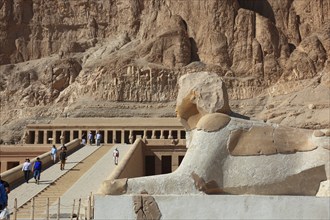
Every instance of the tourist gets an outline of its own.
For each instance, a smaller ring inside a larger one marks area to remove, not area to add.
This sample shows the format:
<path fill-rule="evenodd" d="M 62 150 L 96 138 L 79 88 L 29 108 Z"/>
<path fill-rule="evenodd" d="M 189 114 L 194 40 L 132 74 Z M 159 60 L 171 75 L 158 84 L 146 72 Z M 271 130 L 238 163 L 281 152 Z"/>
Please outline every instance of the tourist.
<path fill-rule="evenodd" d="M 0 180 L 0 210 L 2 210 L 6 208 L 8 204 L 8 196 L 4 185 Z"/>
<path fill-rule="evenodd" d="M 42 166 L 42 162 L 41 162 L 39 157 L 38 156 L 34 164 L 33 169 L 33 176 L 37 184 L 39 184 L 41 172 Z"/>
<path fill-rule="evenodd" d="M 64 144 L 63 144 L 60 149 L 61 149 L 62 152 L 63 148 L 66 152 L 67 148 Z"/>
<path fill-rule="evenodd" d="M 24 173 L 24 178 L 26 183 L 28 183 L 30 175 L 31 169 L 31 164 L 29 159 L 27 158 L 24 163 L 22 169 L 22 170 Z"/>
<path fill-rule="evenodd" d="M 91 146 L 93 142 L 93 135 L 91 131 L 90 131 L 88 135 L 88 139 Z"/>
<path fill-rule="evenodd" d="M 53 145 L 51 149 L 51 158 L 54 164 L 56 163 L 57 151 L 57 149 L 55 145 Z"/>
<path fill-rule="evenodd" d="M 97 132 L 96 136 L 96 140 L 97 146 L 100 146 L 101 138 L 101 136 L 100 132 Z"/>
<path fill-rule="evenodd" d="M 118 149 L 116 147 L 115 150 L 113 152 L 114 164 L 117 165 L 118 165 L 119 153 Z"/>
<path fill-rule="evenodd" d="M 1 179 L 1 175 L 0 178 L 0 183 L 2 183 L 4 185 L 6 193 L 9 194 L 10 192 L 10 188 L 9 183 Z"/>
<path fill-rule="evenodd" d="M 82 135 L 82 144 L 85 145 L 86 145 L 86 134 L 84 132 Z"/>
<path fill-rule="evenodd" d="M 64 170 L 65 164 L 67 157 L 66 149 L 64 148 L 62 148 L 59 156 L 60 160 L 60 169 L 63 170 Z"/>

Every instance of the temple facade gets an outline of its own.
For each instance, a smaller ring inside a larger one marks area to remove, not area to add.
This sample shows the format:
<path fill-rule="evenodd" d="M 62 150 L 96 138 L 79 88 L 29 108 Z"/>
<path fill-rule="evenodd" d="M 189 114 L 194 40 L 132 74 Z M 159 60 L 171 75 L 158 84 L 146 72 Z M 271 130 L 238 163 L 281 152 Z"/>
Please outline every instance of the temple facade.
<path fill-rule="evenodd" d="M 48 124 L 30 124 L 26 126 L 21 143 L 14 145 L 4 145 L 1 150 L 1 155 L 0 172 L 3 172 L 24 162 L 26 157 L 32 158 L 49 151 L 52 145 L 58 147 L 75 139 L 81 139 L 86 138 L 86 143 L 82 143 L 88 145 L 92 144 L 95 145 L 95 138 L 97 133 L 101 134 L 101 145 L 107 145 L 111 146 L 117 144 L 132 144 L 136 139 L 140 138 L 144 141 L 146 148 L 144 149 L 145 175 L 151 175 L 169 173 L 175 170 L 180 164 L 186 152 L 186 133 L 180 122 L 175 118 L 59 118 Z M 93 138 L 92 143 L 87 139 L 90 132 Z"/>

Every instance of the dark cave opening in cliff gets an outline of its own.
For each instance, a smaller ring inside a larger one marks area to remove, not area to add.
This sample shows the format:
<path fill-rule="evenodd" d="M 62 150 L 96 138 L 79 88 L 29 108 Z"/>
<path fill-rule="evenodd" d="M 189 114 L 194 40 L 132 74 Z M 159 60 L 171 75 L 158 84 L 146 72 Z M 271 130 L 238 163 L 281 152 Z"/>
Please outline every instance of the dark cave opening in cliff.
<path fill-rule="evenodd" d="M 267 18 L 273 22 L 275 24 L 276 22 L 274 12 L 271 5 L 270 4 L 267 0 L 262 1 L 260 0 L 238 0 L 239 6 L 242 8 L 253 11 Z"/>

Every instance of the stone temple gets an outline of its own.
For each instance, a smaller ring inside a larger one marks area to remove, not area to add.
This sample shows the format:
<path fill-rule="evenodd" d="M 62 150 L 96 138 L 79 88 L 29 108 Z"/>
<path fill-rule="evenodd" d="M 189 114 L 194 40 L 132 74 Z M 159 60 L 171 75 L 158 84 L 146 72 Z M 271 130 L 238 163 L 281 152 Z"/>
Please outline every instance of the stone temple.
<path fill-rule="evenodd" d="M 330 132 L 326 129 L 316 130 L 298 129 L 262 121 L 250 120 L 232 111 L 229 106 L 228 96 L 225 84 L 217 74 L 210 72 L 195 72 L 181 76 L 179 80 L 179 89 L 176 106 L 177 119 L 117 119 L 98 121 L 94 119 L 78 122 L 74 119 L 58 120 L 51 124 L 27 125 L 23 145 L 34 146 L 40 144 L 65 144 L 73 158 L 76 153 L 88 150 L 93 152 L 90 141 L 86 146 L 80 144 L 84 134 L 88 132 L 97 132 L 102 134 L 102 145 L 118 146 L 122 154 L 118 165 L 111 168 L 109 158 L 105 165 L 98 165 L 108 153 L 104 153 L 99 162 L 94 161 L 90 169 L 92 173 L 83 175 L 89 183 L 93 184 L 93 200 L 89 199 L 83 216 L 87 218 L 102 219 L 152 219 L 195 218 L 199 219 L 236 218 L 240 217 L 247 219 L 257 216 L 264 218 L 278 218 L 301 217 L 306 219 L 315 216 L 323 218 L 329 216 L 329 195 Z M 21 165 L 2 173 L 2 178 L 16 187 L 10 195 L 15 196 L 16 192 L 26 187 L 20 183 L 22 178 Z M 79 180 L 63 196 L 63 202 L 72 205 L 72 199 L 77 194 L 83 194 L 86 184 L 83 180 L 80 187 Z M 24 207 L 35 198 L 27 193 L 26 201 L 14 202 L 15 218 L 24 218 Z M 39 156 L 49 170 L 55 168 L 50 163 L 49 152 Z M 53 215 L 71 216 L 70 214 L 56 213 L 56 209 L 46 211 Z M 46 187 L 49 191 L 58 180 L 56 178 Z M 286 210 L 285 205 L 295 203 L 292 209 Z M 101 147 L 94 144 L 96 153 L 101 151 Z M 189 206 L 202 208 L 191 212 Z M 299 207 L 307 210 L 309 214 L 301 213 Z M 10 158 L 9 153 L 2 158 Z M 106 152 L 113 148 L 106 147 Z M 33 185 L 30 190 L 37 190 Z"/>
<path fill-rule="evenodd" d="M 106 1 L 72 0 L 47 1 L 43 0 L 2 0 L 0 4 L 0 177 L 11 185 L 8 204 L 12 219 L 258 219 L 330 219 L 329 167 L 330 125 L 330 0 L 185 0 L 110 0 Z M 28 183 L 24 183 L 22 165 L 28 157 L 33 165 L 38 156 L 44 165 L 39 185 L 31 175 Z M 68 157 L 63 171 L 58 161 L 52 162 L 49 154 L 52 144 L 60 151 L 62 145 L 66 145 Z M 119 149 L 119 164 L 114 163 L 113 151 Z"/>

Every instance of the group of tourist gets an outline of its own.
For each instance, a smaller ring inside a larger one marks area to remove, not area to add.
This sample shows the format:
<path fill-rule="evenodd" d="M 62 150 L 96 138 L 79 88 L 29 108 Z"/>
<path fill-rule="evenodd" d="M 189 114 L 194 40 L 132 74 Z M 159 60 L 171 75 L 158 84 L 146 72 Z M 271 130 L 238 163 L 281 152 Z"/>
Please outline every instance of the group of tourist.
<path fill-rule="evenodd" d="M 67 157 L 67 147 L 64 145 L 62 145 L 60 150 L 61 150 L 59 155 L 60 165 L 60 170 L 64 170 L 65 164 Z M 51 149 L 51 158 L 54 164 L 56 163 L 57 153 L 57 149 L 55 145 L 53 145 Z"/>
<path fill-rule="evenodd" d="M 33 173 L 33 177 L 35 180 L 36 184 L 39 184 L 42 168 L 42 162 L 39 157 L 37 157 L 35 162 L 34 163 L 32 167 L 32 164 L 29 158 L 26 158 L 25 162 L 23 163 L 22 170 L 24 173 L 24 179 L 26 183 L 29 183 L 30 175 L 31 171 Z M 1 180 L 1 175 L 0 178 L 0 211 L 7 207 L 8 203 L 8 195 L 10 191 L 10 189 L 9 184 L 5 181 Z M 59 155 L 60 165 L 60 169 L 64 171 L 65 164 L 67 157 L 67 148 L 64 144 L 60 149 L 61 151 Z M 56 161 L 57 163 L 57 149 L 55 145 L 53 145 L 50 152 L 51 159 L 55 165 Z M 115 166 L 116 165 L 118 165 L 119 153 L 119 151 L 116 147 L 113 153 L 113 157 Z M 96 135 L 97 144 L 99 147 L 101 137 L 99 133 L 96 133 L 100 136 Z"/>
<path fill-rule="evenodd" d="M 36 183 L 39 184 L 42 167 L 42 162 L 39 157 L 37 157 L 35 162 L 34 163 L 32 168 L 32 163 L 31 163 L 29 158 L 26 158 L 25 162 L 23 163 L 22 170 L 24 173 L 24 179 L 26 183 L 28 183 L 30 178 L 30 173 L 32 172 Z M 67 158 L 67 148 L 64 144 L 61 148 L 61 151 L 59 155 L 59 158 L 61 162 L 60 165 L 60 169 L 63 170 L 64 170 L 65 164 L 65 162 Z M 55 145 L 53 145 L 51 149 L 50 155 L 53 162 L 55 164 L 57 160 L 57 149 Z"/>
<path fill-rule="evenodd" d="M 82 144 L 87 144 L 87 140 L 86 138 L 88 138 L 89 143 L 91 146 L 94 142 L 95 139 L 96 146 L 100 146 L 102 137 L 101 133 L 98 131 L 95 135 L 90 131 L 88 135 L 88 137 L 86 137 L 86 135 L 84 132 L 82 135 Z"/>
<path fill-rule="evenodd" d="M 35 163 L 34 161 L 33 168 L 29 158 L 26 158 L 25 162 L 23 163 L 22 170 L 24 173 L 24 178 L 26 183 L 28 183 L 30 178 L 30 175 L 31 171 L 32 171 L 34 179 L 35 179 L 36 184 L 40 184 L 39 183 L 42 167 L 42 162 L 39 157 L 37 157 Z"/>

